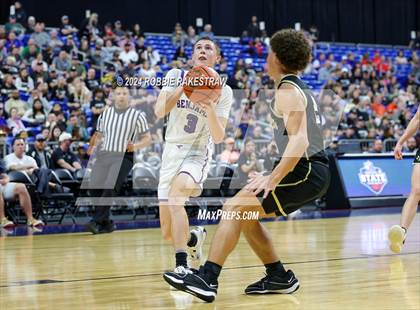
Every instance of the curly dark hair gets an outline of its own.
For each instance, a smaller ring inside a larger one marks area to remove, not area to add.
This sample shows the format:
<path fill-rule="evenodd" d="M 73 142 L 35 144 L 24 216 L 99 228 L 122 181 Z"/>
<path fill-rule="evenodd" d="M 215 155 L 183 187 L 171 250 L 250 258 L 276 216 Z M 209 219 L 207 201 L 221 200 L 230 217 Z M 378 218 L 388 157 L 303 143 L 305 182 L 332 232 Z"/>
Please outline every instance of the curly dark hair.
<path fill-rule="evenodd" d="M 307 40 L 302 32 L 291 29 L 285 29 L 275 33 L 270 40 L 270 46 L 272 50 L 275 54 L 288 73 L 291 72 L 295 72 L 304 70 L 310 61 L 311 53 L 311 48 L 308 40 Z"/>

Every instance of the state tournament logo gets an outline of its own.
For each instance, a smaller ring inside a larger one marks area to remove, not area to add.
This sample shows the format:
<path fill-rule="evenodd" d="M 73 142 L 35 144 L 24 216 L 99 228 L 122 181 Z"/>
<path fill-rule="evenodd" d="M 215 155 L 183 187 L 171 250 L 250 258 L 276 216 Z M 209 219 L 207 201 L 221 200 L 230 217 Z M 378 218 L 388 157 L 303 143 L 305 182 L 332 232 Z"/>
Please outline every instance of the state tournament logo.
<path fill-rule="evenodd" d="M 386 174 L 381 168 L 377 167 L 370 161 L 365 161 L 362 168 L 359 171 L 358 175 L 360 183 L 368 188 L 372 192 L 376 195 L 379 195 L 383 190 L 385 186 L 388 182 Z"/>

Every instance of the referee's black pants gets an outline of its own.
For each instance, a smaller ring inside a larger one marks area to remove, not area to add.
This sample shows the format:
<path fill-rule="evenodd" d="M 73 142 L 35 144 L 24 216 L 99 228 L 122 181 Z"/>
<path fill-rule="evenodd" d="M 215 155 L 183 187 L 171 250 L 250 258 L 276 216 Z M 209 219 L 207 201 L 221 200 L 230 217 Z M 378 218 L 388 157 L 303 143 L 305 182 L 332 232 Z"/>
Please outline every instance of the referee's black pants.
<path fill-rule="evenodd" d="M 92 168 L 91 180 L 90 182 L 93 188 L 90 189 L 91 196 L 95 199 L 114 197 L 118 195 L 127 177 L 133 166 L 133 153 L 125 152 L 127 153 L 118 153 L 101 151 L 98 156 Z M 105 224 L 109 221 L 111 204 L 109 205 L 101 205 L 95 205 L 95 211 L 92 220 L 99 224 Z"/>

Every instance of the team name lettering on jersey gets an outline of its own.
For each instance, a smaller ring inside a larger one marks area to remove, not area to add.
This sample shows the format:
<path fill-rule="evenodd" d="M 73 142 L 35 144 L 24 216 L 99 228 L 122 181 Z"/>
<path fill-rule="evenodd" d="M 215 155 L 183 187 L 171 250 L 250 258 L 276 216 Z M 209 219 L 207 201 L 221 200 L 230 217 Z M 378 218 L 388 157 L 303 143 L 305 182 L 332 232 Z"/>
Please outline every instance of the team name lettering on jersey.
<path fill-rule="evenodd" d="M 180 99 L 177 103 L 177 108 L 179 108 L 188 109 L 198 113 L 203 116 L 206 117 L 208 117 L 207 116 L 206 112 L 199 107 L 200 106 L 195 105 L 189 100 L 184 99 Z"/>

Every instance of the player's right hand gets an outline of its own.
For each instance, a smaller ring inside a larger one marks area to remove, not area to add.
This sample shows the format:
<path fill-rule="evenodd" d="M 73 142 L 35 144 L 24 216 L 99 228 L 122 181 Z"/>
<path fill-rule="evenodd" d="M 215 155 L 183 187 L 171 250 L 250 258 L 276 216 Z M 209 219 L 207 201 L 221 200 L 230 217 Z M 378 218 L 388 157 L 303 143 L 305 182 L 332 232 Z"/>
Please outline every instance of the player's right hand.
<path fill-rule="evenodd" d="M 401 145 L 397 143 L 397 144 L 394 149 L 394 158 L 397 160 L 401 160 L 403 158 L 402 153 L 402 145 Z"/>

